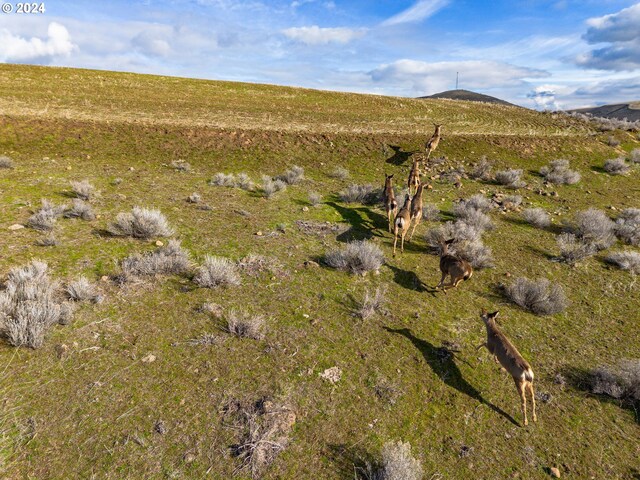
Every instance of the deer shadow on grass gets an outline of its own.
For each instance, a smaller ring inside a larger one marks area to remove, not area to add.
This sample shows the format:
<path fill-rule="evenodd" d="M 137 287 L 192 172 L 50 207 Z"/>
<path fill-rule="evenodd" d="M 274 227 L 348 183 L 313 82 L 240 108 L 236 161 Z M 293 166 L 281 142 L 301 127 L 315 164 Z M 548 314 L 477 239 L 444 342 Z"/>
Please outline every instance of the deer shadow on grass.
<path fill-rule="evenodd" d="M 405 288 L 414 291 L 431 293 L 434 297 L 436 291 L 434 288 L 430 287 L 420 279 L 416 273 L 410 270 L 405 270 L 395 266 L 387 264 L 394 274 L 394 282 Z"/>
<path fill-rule="evenodd" d="M 422 354 L 427 363 L 438 377 L 447 385 L 487 406 L 497 413 L 501 415 L 515 425 L 520 426 L 513 417 L 495 405 L 483 398 L 482 394 L 463 377 L 455 361 L 455 356 L 450 350 L 445 347 L 436 347 L 432 344 L 413 335 L 410 329 L 406 328 L 398 329 L 393 329 L 388 327 L 384 327 L 388 332 L 398 334 L 404 336 L 411 341 L 414 345 Z"/>
<path fill-rule="evenodd" d="M 367 207 L 355 207 L 351 208 L 342 206 L 334 202 L 326 202 L 327 205 L 335 209 L 342 217 L 342 222 L 348 223 L 351 227 L 346 231 L 338 235 L 335 239 L 341 242 L 347 242 L 357 240 L 369 239 L 375 236 L 382 236 L 380 230 L 387 229 L 388 222 L 386 217 L 373 211 Z"/>
<path fill-rule="evenodd" d="M 413 151 L 403 151 L 401 146 L 394 145 L 386 145 L 394 151 L 394 154 L 390 157 L 386 159 L 386 163 L 392 164 L 398 166 L 402 165 L 414 154 L 419 152 L 417 150 Z"/>

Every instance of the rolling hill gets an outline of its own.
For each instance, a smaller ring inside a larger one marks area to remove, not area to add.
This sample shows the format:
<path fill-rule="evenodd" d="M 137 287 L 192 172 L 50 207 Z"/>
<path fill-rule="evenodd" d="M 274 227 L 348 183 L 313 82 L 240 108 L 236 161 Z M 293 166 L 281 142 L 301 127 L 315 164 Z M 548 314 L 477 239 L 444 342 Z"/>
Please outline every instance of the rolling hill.
<path fill-rule="evenodd" d="M 629 102 L 629 103 L 605 105 L 597 107 L 585 108 L 569 110 L 571 112 L 577 112 L 586 114 L 590 114 L 596 117 L 612 118 L 621 120 L 626 119 L 633 122 L 640 120 L 640 102 Z"/>
<path fill-rule="evenodd" d="M 428 96 L 420 97 L 418 98 L 427 99 L 425 98 L 436 99 L 447 99 L 468 101 L 489 103 L 510 106 L 516 106 L 508 102 L 495 97 L 463 89 L 458 89 L 456 90 L 451 90 L 442 92 Z"/>
<path fill-rule="evenodd" d="M 540 479 L 556 468 L 567 478 L 631 479 L 638 476 L 638 417 L 631 403 L 591 393 L 589 371 L 639 357 L 636 277 L 603 261 L 608 252 L 635 248 L 618 243 L 573 266 L 557 261 L 563 221 L 588 208 L 598 208 L 614 219 L 623 209 L 640 207 L 637 164 L 625 175 L 607 175 L 603 163 L 640 147 L 637 136 L 621 131 L 599 133 L 589 124 L 566 116 L 486 103 L 361 95 L 262 85 L 99 71 L 0 64 L 0 157 L 8 157 L 0 171 L 0 277 L 37 259 L 47 263 L 49 276 L 63 289 L 83 275 L 100 295 L 94 301 L 76 302 L 72 321 L 50 327 L 39 349 L 11 346 L 5 337 L 0 342 L 0 478 L 160 479 L 177 478 L 349 479 L 377 461 L 386 442 L 408 441 L 427 478 Z M 502 203 L 487 213 L 493 226 L 481 237 L 493 259 L 493 268 L 476 269 L 472 278 L 445 295 L 433 289 L 440 277 L 439 260 L 427 243 L 425 232 L 455 219 L 456 200 L 477 194 Z M 395 258 L 384 209 L 374 202 L 346 202 L 343 194 L 352 184 L 381 187 L 387 172 L 402 190 L 414 154 L 420 156 L 434 123 L 444 123 L 442 139 L 423 176 L 433 187 L 424 194 L 432 215 L 418 226 L 415 236 Z M 512 380 L 478 346 L 486 337 L 479 314 L 482 309 L 499 310 L 501 327 L 533 367 L 538 395 L 538 422 L 522 428 L 519 399 Z M 507 300 L 503 287 L 518 277 L 545 278 L 563 288 L 569 304 L 563 312 L 539 317 Z M 358 275 L 328 267 L 326 255 L 354 240 L 369 240 L 385 255 L 378 274 Z M 169 237 L 138 238 L 112 235 L 114 221 L 124 222 L 134 206 L 159 210 L 172 230 Z M 124 261 L 131 268 L 177 239 L 188 257 L 155 275 L 124 276 Z M 222 257 L 237 270 L 237 281 L 209 289 L 196 281 L 209 256 Z M 496 171 L 518 169 L 526 185 L 512 191 L 491 179 L 473 180 L 469 175 L 484 157 Z M 546 185 L 538 171 L 556 159 L 566 159 L 582 179 L 575 185 Z M 79 207 L 72 183 L 86 180 L 96 189 L 87 202 L 95 218 L 63 214 Z M 49 233 L 24 227 L 43 200 L 58 214 Z M 231 320 L 261 318 L 267 326 L 251 339 L 231 334 Z M 521 209 L 534 207 L 550 212 L 551 226 L 539 230 L 523 221 Z M 305 177 L 268 197 L 263 184 L 292 177 L 302 167 Z M 383 297 L 371 316 L 358 315 L 365 298 Z M 612 135 L 621 145 L 609 147 Z"/>

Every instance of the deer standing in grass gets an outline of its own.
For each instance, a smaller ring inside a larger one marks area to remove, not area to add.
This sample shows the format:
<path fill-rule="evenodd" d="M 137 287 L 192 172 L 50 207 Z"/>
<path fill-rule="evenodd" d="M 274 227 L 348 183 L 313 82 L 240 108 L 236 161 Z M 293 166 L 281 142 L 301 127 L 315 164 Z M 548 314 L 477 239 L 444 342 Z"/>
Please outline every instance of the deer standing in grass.
<path fill-rule="evenodd" d="M 421 182 L 420 179 L 420 160 L 416 158 L 413 162 L 409 175 L 408 180 L 408 188 L 410 194 L 414 194 Z"/>
<path fill-rule="evenodd" d="M 441 129 L 442 125 L 434 124 L 435 128 L 434 134 L 431 137 L 426 143 L 425 148 L 427 152 L 427 160 L 430 155 L 437 147 L 440 141 L 441 137 Z"/>
<path fill-rule="evenodd" d="M 406 195 L 404 203 L 402 207 L 398 212 L 395 218 L 394 225 L 394 240 L 393 255 L 395 258 L 397 241 L 399 234 L 401 237 L 401 253 L 403 253 L 404 239 L 406 234 L 409 229 L 411 222 L 410 212 L 411 200 L 410 195 Z"/>
<path fill-rule="evenodd" d="M 448 247 L 456 240 L 454 238 L 440 243 L 440 269 L 442 276 L 440 281 L 436 288 L 436 289 L 441 288 L 446 295 L 446 288 L 455 288 L 462 281 L 471 278 L 473 272 L 473 268 L 466 260 L 462 259 L 455 255 L 449 253 Z M 450 277 L 450 283 L 445 285 L 444 280 L 448 274 Z"/>
<path fill-rule="evenodd" d="M 524 419 L 524 426 L 528 425 L 526 406 L 526 391 L 528 390 L 531 396 L 533 421 L 537 422 L 536 411 L 535 397 L 533 385 L 534 374 L 529 364 L 521 355 L 516 348 L 498 327 L 495 320 L 499 313 L 498 311 L 490 313 L 483 309 L 481 313 L 481 317 L 485 324 L 487 332 L 487 341 L 477 347 L 477 350 L 485 346 L 496 362 L 500 364 L 513 378 L 519 393 L 521 400 L 521 406 Z"/>
<path fill-rule="evenodd" d="M 398 210 L 398 204 L 395 198 L 395 195 L 392 184 L 392 179 L 395 174 L 387 175 L 385 173 L 385 182 L 383 196 L 383 200 L 388 219 L 388 228 L 389 232 L 392 232 L 392 226 L 394 223 Z"/>
<path fill-rule="evenodd" d="M 411 201 L 410 214 L 410 220 L 413 224 L 413 228 L 411 233 L 406 241 L 410 242 L 413 235 L 417 226 L 420 222 L 422 218 L 423 210 L 423 204 L 422 195 L 425 184 L 421 182 L 418 187 L 414 196 Z"/>

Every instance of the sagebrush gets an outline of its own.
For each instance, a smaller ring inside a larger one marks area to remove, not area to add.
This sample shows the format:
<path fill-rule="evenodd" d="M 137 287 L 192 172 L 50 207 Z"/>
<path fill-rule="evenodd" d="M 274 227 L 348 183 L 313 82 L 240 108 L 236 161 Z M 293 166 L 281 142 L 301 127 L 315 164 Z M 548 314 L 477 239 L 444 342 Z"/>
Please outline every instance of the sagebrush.
<path fill-rule="evenodd" d="M 552 283 L 546 278 L 540 278 L 533 280 L 523 277 L 519 277 L 511 284 L 505 287 L 505 291 L 508 298 L 518 305 L 538 315 L 552 315 L 564 311 L 567 306 L 567 300 L 561 285 Z"/>

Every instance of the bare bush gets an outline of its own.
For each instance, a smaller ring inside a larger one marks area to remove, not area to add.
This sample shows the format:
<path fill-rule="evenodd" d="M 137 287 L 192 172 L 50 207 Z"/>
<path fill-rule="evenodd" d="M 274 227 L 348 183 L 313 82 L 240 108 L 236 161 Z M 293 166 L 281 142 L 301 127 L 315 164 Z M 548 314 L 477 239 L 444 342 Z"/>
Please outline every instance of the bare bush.
<path fill-rule="evenodd" d="M 627 270 L 634 274 L 640 274 L 640 253 L 632 251 L 621 251 L 609 253 L 605 259 L 606 262 L 614 265 L 623 270 Z"/>
<path fill-rule="evenodd" d="M 342 202 L 347 203 L 354 203 L 371 204 L 376 202 L 380 196 L 380 191 L 371 185 L 370 184 L 360 185 L 352 184 L 347 188 L 338 193 Z"/>
<path fill-rule="evenodd" d="M 540 174 L 544 177 L 547 182 L 555 184 L 574 184 L 579 182 L 581 178 L 580 174 L 577 172 L 569 169 L 569 161 L 562 159 L 552 161 L 548 166 L 545 166 L 540 169 Z"/>
<path fill-rule="evenodd" d="M 636 246 L 640 245 L 640 209 L 636 208 L 628 208 L 621 211 L 615 222 L 615 233 L 618 238 L 625 243 Z"/>
<path fill-rule="evenodd" d="M 420 461 L 412 456 L 411 447 L 409 442 L 404 443 L 399 441 L 385 443 L 382 449 L 382 461 L 377 465 L 367 464 L 365 475 L 366 480 L 422 480 L 424 475 L 424 471 Z"/>
<path fill-rule="evenodd" d="M 56 235 L 52 232 L 48 232 L 40 238 L 34 242 L 36 246 L 50 247 L 59 245 L 59 242 L 55 236 Z"/>
<path fill-rule="evenodd" d="M 493 166 L 491 162 L 490 163 L 484 155 L 479 162 L 475 165 L 474 170 L 470 173 L 469 177 L 476 180 L 489 181 L 493 178 L 492 172 Z"/>
<path fill-rule="evenodd" d="M 430 248 L 439 253 L 440 249 L 440 244 L 450 239 L 455 239 L 457 244 L 463 241 L 473 242 L 471 241 L 481 240 L 481 231 L 469 225 L 461 220 L 459 220 L 454 223 L 449 221 L 442 225 L 428 230 L 425 236 L 425 239 Z"/>
<path fill-rule="evenodd" d="M 0 168 L 9 169 L 10 169 L 14 168 L 14 164 L 12 159 L 10 157 L 4 156 L 0 156 Z"/>
<path fill-rule="evenodd" d="M 87 201 L 91 199 L 95 194 L 95 188 L 87 179 L 82 181 L 72 181 L 70 182 L 73 194 L 79 199 Z"/>
<path fill-rule="evenodd" d="M 227 316 L 227 330 L 235 336 L 260 340 L 264 339 L 266 331 L 266 320 L 264 315 L 253 314 L 246 312 L 239 312 L 235 310 L 231 310 Z"/>
<path fill-rule="evenodd" d="M 159 237 L 167 237 L 173 235 L 173 229 L 170 227 L 166 218 L 159 210 L 148 209 L 134 206 L 131 213 L 119 213 L 116 218 L 115 222 L 111 223 L 107 228 L 110 234 L 116 236 L 130 236 L 135 238 L 148 239 Z"/>
<path fill-rule="evenodd" d="M 209 185 L 217 186 L 234 187 L 236 186 L 236 179 L 234 174 L 227 174 L 219 172 L 215 174 L 213 178 L 209 181 Z"/>
<path fill-rule="evenodd" d="M 620 361 L 617 367 L 606 366 L 602 366 L 591 372 L 590 384 L 592 393 L 607 395 L 617 399 L 624 399 L 634 401 L 640 401 L 640 360 L 634 359 Z"/>
<path fill-rule="evenodd" d="M 50 279 L 47 272 L 48 268 L 46 262 L 33 261 L 28 265 L 11 269 L 5 284 L 5 289 L 0 292 L 0 332 L 12 346 L 26 346 L 32 348 L 39 348 L 43 343 L 46 332 L 53 325 L 61 320 L 63 311 L 62 303 L 58 299 L 58 284 Z"/>
<path fill-rule="evenodd" d="M 494 261 L 491 248 L 485 245 L 480 239 L 469 241 L 455 242 L 452 245 L 451 251 L 459 257 L 469 262 L 474 269 L 490 268 L 494 267 Z"/>
<path fill-rule="evenodd" d="M 592 244 L 584 241 L 571 233 L 562 233 L 556 237 L 556 239 L 560 252 L 559 260 L 569 264 L 574 264 L 591 256 L 597 252 L 597 248 Z"/>
<path fill-rule="evenodd" d="M 325 255 L 325 260 L 328 265 L 334 268 L 350 271 L 351 273 L 363 275 L 370 271 L 377 272 L 384 263 L 384 256 L 380 248 L 371 241 L 364 240 L 362 241 L 356 241 L 348 243 L 343 249 L 331 251 Z"/>
<path fill-rule="evenodd" d="M 619 175 L 626 174 L 630 170 L 630 166 L 625 162 L 624 158 L 617 158 L 615 159 L 610 159 L 605 161 L 604 166 L 604 170 L 608 173 L 612 175 Z"/>
<path fill-rule="evenodd" d="M 141 254 L 134 254 L 124 259 L 121 263 L 121 273 L 118 280 L 122 283 L 133 281 L 136 277 L 143 276 L 168 275 L 180 275 L 189 271 L 191 265 L 189 252 L 181 247 L 180 241 L 176 240 L 170 240 L 167 245 L 158 248 L 152 252 Z"/>
<path fill-rule="evenodd" d="M 197 268 L 193 280 L 198 286 L 208 288 L 214 288 L 219 286 L 234 285 L 238 285 L 241 283 L 236 264 L 227 258 L 207 255 L 202 266 Z"/>
<path fill-rule="evenodd" d="M 609 136 L 606 143 L 608 144 L 606 145 L 613 147 L 617 147 L 619 146 L 621 142 L 619 140 L 612 136 Z"/>
<path fill-rule="evenodd" d="M 242 172 L 237 175 L 235 182 L 235 186 L 243 190 L 249 191 L 253 191 L 255 189 L 255 185 L 247 173 Z"/>
<path fill-rule="evenodd" d="M 454 214 L 457 216 L 465 216 L 458 213 L 465 210 L 475 210 L 479 211 L 483 213 L 488 213 L 494 206 L 491 200 L 481 194 L 476 194 L 467 199 L 461 199 L 454 207 Z"/>
<path fill-rule="evenodd" d="M 518 169 L 507 169 L 507 170 L 496 172 L 495 177 L 496 182 L 509 188 L 515 189 L 524 187 L 526 185 L 524 181 L 520 178 L 524 170 Z"/>
<path fill-rule="evenodd" d="M 480 232 L 493 229 L 494 225 L 491 218 L 480 210 L 477 210 L 463 203 L 458 203 L 454 208 L 454 213 L 458 218 L 469 226 Z"/>
<path fill-rule="evenodd" d="M 304 168 L 299 166 L 295 165 L 276 177 L 276 180 L 280 180 L 284 182 L 289 185 L 294 185 L 300 183 L 304 178 Z"/>
<path fill-rule="evenodd" d="M 630 152 L 629 157 L 630 162 L 636 164 L 640 164 L 640 148 L 635 148 L 637 149 L 634 149 Z"/>
<path fill-rule="evenodd" d="M 84 301 L 90 301 L 98 304 L 102 299 L 101 295 L 97 293 L 96 286 L 89 281 L 85 276 L 82 276 L 77 279 L 68 283 L 66 286 L 65 291 L 69 299 L 77 302 Z"/>
<path fill-rule="evenodd" d="M 49 231 L 53 229 L 58 218 L 62 216 L 68 205 L 56 205 L 46 199 L 41 199 L 41 208 L 32 214 L 27 221 L 27 226 L 36 230 L 43 231 Z"/>
<path fill-rule="evenodd" d="M 377 313 L 383 313 L 384 305 L 386 302 L 386 288 L 383 286 L 378 286 L 372 295 L 369 290 L 365 290 L 365 294 L 363 300 L 359 302 L 354 312 L 355 316 L 363 320 L 367 320 Z"/>
<path fill-rule="evenodd" d="M 522 214 L 525 221 L 533 226 L 537 228 L 543 229 L 549 227 L 551 223 L 551 219 L 549 214 L 545 210 L 541 208 L 530 208 L 524 210 Z"/>
<path fill-rule="evenodd" d="M 521 204 L 523 200 L 522 196 L 518 195 L 505 195 L 502 199 L 500 204 L 503 210 L 508 211 L 514 210 L 518 208 Z"/>
<path fill-rule="evenodd" d="M 280 180 L 275 180 L 271 177 L 267 175 L 263 175 L 262 180 L 263 181 L 262 188 L 263 193 L 265 197 L 270 198 L 276 193 L 280 191 L 286 190 L 287 185 L 284 181 Z"/>
<path fill-rule="evenodd" d="M 591 245 L 597 250 L 601 250 L 610 247 L 616 240 L 614 231 L 615 225 L 613 221 L 601 210 L 592 208 L 587 210 L 578 212 L 571 221 L 565 221 L 565 228 L 583 242 Z"/>
<path fill-rule="evenodd" d="M 283 276 L 283 267 L 275 258 L 262 255 L 253 254 L 249 254 L 237 262 L 237 266 L 247 275 L 254 277 L 258 276 L 261 272 L 267 272 L 272 275 L 279 276 Z"/>
<path fill-rule="evenodd" d="M 78 197 L 72 201 L 72 207 L 64 210 L 63 216 L 66 218 L 79 218 L 86 221 L 91 221 L 95 220 L 96 216 L 91 205 L 80 199 Z"/>
<path fill-rule="evenodd" d="M 322 195 L 317 192 L 313 191 L 309 192 L 308 196 L 309 202 L 312 206 L 317 206 L 322 203 Z"/>
<path fill-rule="evenodd" d="M 427 221 L 439 221 L 441 218 L 440 210 L 437 206 L 433 204 L 428 203 L 423 206 L 423 219 Z"/>
<path fill-rule="evenodd" d="M 202 199 L 201 195 L 195 192 L 194 192 L 186 199 L 188 203 L 192 203 L 197 204 L 195 203 L 200 203 Z"/>
<path fill-rule="evenodd" d="M 187 162 L 183 160 L 179 159 L 179 160 L 173 160 L 170 166 L 174 169 L 181 172 L 185 172 L 186 173 L 191 172 L 192 168 L 190 164 Z"/>
<path fill-rule="evenodd" d="M 330 177 L 342 180 L 344 180 L 350 177 L 350 172 L 346 169 L 342 167 L 336 167 L 332 172 L 328 174 Z"/>
<path fill-rule="evenodd" d="M 505 288 L 506 295 L 512 301 L 518 305 L 538 315 L 550 315 L 562 312 L 567 308 L 567 301 L 562 286 L 558 284 L 552 284 L 547 278 L 540 278 L 536 280 L 531 280 L 521 277 L 516 279 L 513 283 Z"/>

